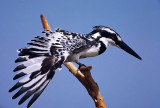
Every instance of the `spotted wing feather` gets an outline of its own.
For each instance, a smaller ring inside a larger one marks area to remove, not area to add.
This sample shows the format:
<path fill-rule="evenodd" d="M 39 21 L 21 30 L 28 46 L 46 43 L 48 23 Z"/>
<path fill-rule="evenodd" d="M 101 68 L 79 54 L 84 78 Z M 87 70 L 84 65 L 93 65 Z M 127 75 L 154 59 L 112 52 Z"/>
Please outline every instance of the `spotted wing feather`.
<path fill-rule="evenodd" d="M 56 37 L 57 35 L 52 33 L 52 31 L 44 31 L 44 32 L 46 35 L 46 37 L 37 36 L 36 38 L 29 43 L 28 44 L 29 46 L 25 48 L 19 49 L 19 56 L 15 61 L 16 63 L 20 63 L 14 70 L 14 72 L 18 72 L 13 79 L 15 80 L 19 78 L 24 77 L 18 81 L 9 91 L 10 93 L 18 88 L 20 88 L 20 89 L 12 98 L 14 99 L 26 92 L 26 93 L 21 99 L 19 102 L 19 104 L 21 104 L 25 101 L 31 96 L 33 95 L 32 99 L 29 102 L 27 107 L 30 107 L 37 99 L 41 94 L 48 84 L 53 77 L 57 68 L 60 68 L 61 66 L 64 62 L 68 55 L 68 53 L 66 52 L 62 53 L 58 52 L 63 49 L 62 45 L 57 43 L 56 42 L 54 36 Z"/>

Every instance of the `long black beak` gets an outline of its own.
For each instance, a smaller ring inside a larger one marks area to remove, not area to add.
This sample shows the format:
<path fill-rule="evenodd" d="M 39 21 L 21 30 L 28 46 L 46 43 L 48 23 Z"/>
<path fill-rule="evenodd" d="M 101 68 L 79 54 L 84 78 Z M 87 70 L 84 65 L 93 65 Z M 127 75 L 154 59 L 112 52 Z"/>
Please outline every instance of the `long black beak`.
<path fill-rule="evenodd" d="M 119 47 L 133 56 L 141 60 L 143 59 L 134 51 L 126 44 L 122 41 L 117 41 L 116 43 Z"/>

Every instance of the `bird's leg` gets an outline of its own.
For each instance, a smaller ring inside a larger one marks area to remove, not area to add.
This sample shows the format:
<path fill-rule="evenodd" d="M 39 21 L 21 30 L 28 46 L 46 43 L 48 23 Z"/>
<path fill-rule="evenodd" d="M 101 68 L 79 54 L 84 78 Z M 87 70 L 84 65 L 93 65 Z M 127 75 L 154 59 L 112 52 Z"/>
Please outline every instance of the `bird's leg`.
<path fill-rule="evenodd" d="M 78 69 L 80 69 L 81 65 L 82 66 L 86 67 L 87 66 L 79 62 L 75 62 L 79 65 Z"/>

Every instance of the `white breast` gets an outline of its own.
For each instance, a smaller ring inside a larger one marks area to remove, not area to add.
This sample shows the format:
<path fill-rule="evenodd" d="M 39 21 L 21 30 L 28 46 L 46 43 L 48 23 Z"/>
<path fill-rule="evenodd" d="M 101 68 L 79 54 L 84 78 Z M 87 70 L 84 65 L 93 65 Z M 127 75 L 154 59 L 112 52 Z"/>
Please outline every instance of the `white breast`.
<path fill-rule="evenodd" d="M 88 49 L 86 49 L 82 51 L 79 53 L 70 55 L 67 59 L 66 61 L 72 61 L 76 62 L 80 60 L 78 59 L 89 57 L 93 57 L 98 55 L 99 53 L 99 49 L 100 45 L 99 45 L 96 47 L 94 46 Z"/>
<path fill-rule="evenodd" d="M 92 57 L 97 56 L 99 51 L 99 47 L 96 47 L 94 46 L 90 48 L 83 51 L 79 53 L 79 58 Z"/>

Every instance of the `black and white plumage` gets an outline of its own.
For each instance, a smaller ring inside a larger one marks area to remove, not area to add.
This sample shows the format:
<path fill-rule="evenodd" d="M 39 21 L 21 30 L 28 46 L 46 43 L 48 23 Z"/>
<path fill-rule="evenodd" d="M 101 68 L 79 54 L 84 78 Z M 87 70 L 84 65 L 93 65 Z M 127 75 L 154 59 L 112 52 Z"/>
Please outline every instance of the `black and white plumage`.
<path fill-rule="evenodd" d="M 19 57 L 14 61 L 20 63 L 14 70 L 14 72 L 18 72 L 13 79 L 15 80 L 22 77 L 9 91 L 10 92 L 14 91 L 16 89 L 21 87 L 21 89 L 11 98 L 15 99 L 16 98 L 25 92 L 27 93 L 20 99 L 19 104 L 21 104 L 25 101 L 32 95 L 33 95 L 32 99 L 29 102 L 27 107 L 30 107 L 36 100 L 41 94 L 55 74 L 55 71 L 59 68 L 61 68 L 61 66 L 64 62 L 71 61 L 75 62 L 80 65 L 82 65 L 79 61 L 79 59 L 89 57 L 93 57 L 102 54 L 106 49 L 109 45 L 113 45 L 124 50 L 130 54 L 134 56 L 139 59 L 141 59 L 141 57 L 137 54 L 128 46 L 124 43 L 119 35 L 113 30 L 107 27 L 103 26 L 96 26 L 92 29 L 94 30 L 88 34 L 83 35 L 66 31 L 59 28 L 53 31 L 51 30 L 46 30 L 43 32 L 46 36 L 44 37 L 40 36 L 34 37 L 36 38 L 29 43 L 28 44 L 29 46 L 25 48 L 19 49 Z"/>

